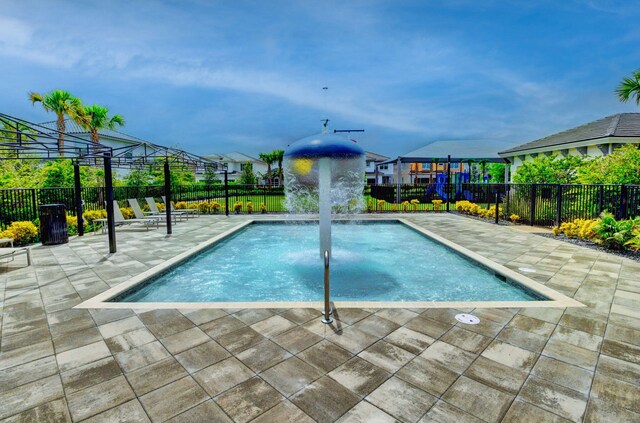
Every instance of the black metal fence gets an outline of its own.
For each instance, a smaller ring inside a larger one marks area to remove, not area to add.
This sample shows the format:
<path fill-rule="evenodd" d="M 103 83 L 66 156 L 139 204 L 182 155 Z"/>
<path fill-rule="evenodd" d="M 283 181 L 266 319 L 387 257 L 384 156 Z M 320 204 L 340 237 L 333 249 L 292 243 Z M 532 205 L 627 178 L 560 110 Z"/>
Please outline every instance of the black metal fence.
<path fill-rule="evenodd" d="M 522 221 L 533 225 L 554 226 L 559 222 L 582 218 L 595 218 L 604 211 L 612 212 L 618 219 L 640 216 L 640 185 L 567 185 L 545 184 L 481 184 L 414 184 L 366 186 L 364 192 L 366 208 L 370 212 L 415 212 L 455 210 L 455 201 L 466 200 L 487 208 L 496 203 L 496 193 L 502 210 L 502 219 L 516 213 Z M 10 189 L 0 190 L 0 227 L 15 221 L 35 220 L 38 216 L 38 205 L 60 203 L 65 205 L 69 214 L 74 216 L 74 188 L 40 188 L 36 189 Z M 245 211 L 247 202 L 252 202 L 254 211 L 258 213 L 263 203 L 267 212 L 286 212 L 283 186 L 258 186 L 228 185 L 228 202 L 231 209 L 236 202 L 242 202 Z M 225 206 L 225 185 L 192 184 L 172 187 L 172 199 L 176 202 L 207 202 L 216 201 Z M 159 201 L 164 192 L 164 186 L 125 187 L 114 187 L 114 198 L 123 206 L 128 206 L 126 199 L 131 198 L 143 199 L 151 196 Z M 85 210 L 104 209 L 104 187 L 86 187 L 81 189 Z"/>

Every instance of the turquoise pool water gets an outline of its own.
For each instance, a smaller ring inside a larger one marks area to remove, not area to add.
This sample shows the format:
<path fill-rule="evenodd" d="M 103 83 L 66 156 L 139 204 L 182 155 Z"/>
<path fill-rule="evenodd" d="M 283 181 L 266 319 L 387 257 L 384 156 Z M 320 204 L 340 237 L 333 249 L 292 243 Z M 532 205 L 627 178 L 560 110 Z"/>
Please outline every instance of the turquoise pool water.
<path fill-rule="evenodd" d="M 541 299 L 517 285 L 511 284 L 495 276 L 493 272 L 459 255 L 399 222 L 379 223 L 338 223 L 333 225 L 333 255 L 331 263 L 331 300 L 340 301 L 532 301 Z M 318 251 L 318 224 L 254 223 L 138 289 L 118 296 L 115 301 L 138 302 L 248 302 L 283 301 L 323 301 L 323 264 Z"/>

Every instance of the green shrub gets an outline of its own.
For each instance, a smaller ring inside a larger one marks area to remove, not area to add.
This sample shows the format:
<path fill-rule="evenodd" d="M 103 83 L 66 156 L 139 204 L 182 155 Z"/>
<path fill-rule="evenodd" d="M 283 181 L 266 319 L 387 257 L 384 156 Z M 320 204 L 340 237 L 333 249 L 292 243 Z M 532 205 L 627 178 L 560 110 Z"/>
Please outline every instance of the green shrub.
<path fill-rule="evenodd" d="M 634 233 L 640 229 L 640 217 L 633 219 L 617 221 L 611 213 L 603 213 L 600 218 L 599 222 L 593 227 L 593 231 L 597 234 L 597 242 L 599 242 L 608 248 L 619 250 L 625 249 L 625 245 L 634 238 Z"/>

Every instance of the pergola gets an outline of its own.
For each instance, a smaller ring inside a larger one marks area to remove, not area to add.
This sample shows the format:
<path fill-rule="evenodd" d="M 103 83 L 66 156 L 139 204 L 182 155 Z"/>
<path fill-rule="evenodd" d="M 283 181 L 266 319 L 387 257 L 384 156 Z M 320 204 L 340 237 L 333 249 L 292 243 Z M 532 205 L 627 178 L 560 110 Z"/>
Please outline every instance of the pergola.
<path fill-rule="evenodd" d="M 185 166 L 196 172 L 200 169 L 206 171 L 226 171 L 224 164 L 175 148 L 167 147 L 141 140 L 131 138 L 116 139 L 117 143 L 110 146 L 101 141 L 97 143 L 72 133 L 64 133 L 52 128 L 0 113 L 0 160 L 7 158 L 27 160 L 71 159 L 74 165 L 75 205 L 78 221 L 78 236 L 84 235 L 80 175 L 80 166 L 103 166 L 105 176 L 105 190 L 109 247 L 109 253 L 117 252 L 116 243 L 113 198 L 112 168 L 138 169 L 155 166 L 162 164 L 164 168 L 164 180 L 166 204 L 166 222 L 167 234 L 172 234 L 171 206 L 171 166 Z"/>

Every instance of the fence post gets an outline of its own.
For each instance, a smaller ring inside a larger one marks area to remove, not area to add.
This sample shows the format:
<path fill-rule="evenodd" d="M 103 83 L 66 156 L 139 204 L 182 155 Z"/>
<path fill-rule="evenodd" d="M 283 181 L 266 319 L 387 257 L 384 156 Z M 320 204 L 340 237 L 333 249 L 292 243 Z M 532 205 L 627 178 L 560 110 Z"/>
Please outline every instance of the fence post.
<path fill-rule="evenodd" d="M 35 216 L 36 218 L 39 216 L 38 213 L 36 195 L 36 189 L 32 187 L 31 192 L 32 212 L 32 216 Z"/>
<path fill-rule="evenodd" d="M 74 195 L 77 221 L 78 236 L 84 236 L 84 226 L 82 213 L 83 209 L 82 204 L 82 199 L 80 171 L 80 166 L 77 162 L 73 164 L 74 170 L 74 189 L 75 197 Z"/>
<path fill-rule="evenodd" d="M 559 228 L 562 222 L 562 194 L 563 188 L 561 184 L 557 184 L 557 200 L 556 221 L 556 226 Z"/>
<path fill-rule="evenodd" d="M 165 208 L 166 232 L 168 235 L 172 234 L 172 203 L 171 180 L 170 165 L 167 159 L 164 163 L 164 178 L 165 204 Z"/>
<path fill-rule="evenodd" d="M 499 222 L 499 204 L 500 196 L 499 191 L 497 186 L 496 185 L 495 194 L 495 224 L 498 224 Z"/>
<path fill-rule="evenodd" d="M 602 214 L 604 207 L 604 185 L 600 185 L 599 190 L 599 210 L 598 215 Z"/>
<path fill-rule="evenodd" d="M 510 203 L 509 199 L 510 195 L 510 185 L 508 182 L 505 187 L 506 204 L 505 205 L 505 217 L 508 218 L 509 218 L 510 214 Z"/>
<path fill-rule="evenodd" d="M 225 199 L 225 212 L 226 216 L 229 216 L 229 193 L 228 176 L 228 172 L 225 168 L 224 175 L 224 179 Z"/>
<path fill-rule="evenodd" d="M 451 186 L 450 182 L 451 176 L 450 169 L 451 161 L 451 157 L 452 156 L 448 155 L 447 162 L 447 173 L 446 192 L 447 198 L 446 211 L 448 212 L 450 211 L 451 191 Z"/>
<path fill-rule="evenodd" d="M 627 185 L 622 184 L 624 185 L 621 185 L 620 208 L 619 213 L 619 219 L 626 219 L 627 217 L 627 211 L 628 193 L 628 189 Z"/>
<path fill-rule="evenodd" d="M 534 226 L 535 221 L 536 199 L 536 186 L 537 184 L 533 183 L 535 184 L 531 184 L 531 192 L 530 213 L 530 226 Z"/>

